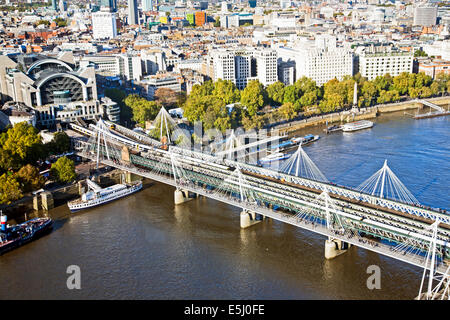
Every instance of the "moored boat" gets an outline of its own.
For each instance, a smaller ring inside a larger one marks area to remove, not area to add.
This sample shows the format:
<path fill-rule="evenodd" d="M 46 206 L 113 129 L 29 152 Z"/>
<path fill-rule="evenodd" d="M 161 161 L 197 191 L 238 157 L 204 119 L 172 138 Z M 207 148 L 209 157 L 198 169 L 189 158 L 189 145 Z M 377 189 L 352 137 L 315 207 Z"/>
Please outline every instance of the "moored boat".
<path fill-rule="evenodd" d="M 354 122 L 345 124 L 342 127 L 342 131 L 345 132 L 350 132 L 364 129 L 373 127 L 373 125 L 374 125 L 372 121 L 364 120 Z"/>
<path fill-rule="evenodd" d="M 69 208 L 71 212 L 79 211 L 80 210 L 94 207 L 105 203 L 110 202 L 129 195 L 138 191 L 142 189 L 142 181 L 137 182 L 129 184 L 117 184 L 106 188 L 102 188 L 90 179 L 87 179 L 87 183 L 90 190 L 83 194 L 81 198 L 67 203 Z"/>
<path fill-rule="evenodd" d="M 23 223 L 12 226 L 6 225 L 7 218 L 4 214 L 0 216 L 1 221 L 0 234 L 0 255 L 6 252 L 23 245 L 38 238 L 51 230 L 53 225 L 53 220 L 49 218 L 35 218 L 27 221 Z"/>
<path fill-rule="evenodd" d="M 282 160 L 289 158 L 290 155 L 281 152 L 277 152 L 272 154 L 271 154 L 261 159 L 260 158 L 260 163 L 268 163 L 277 161 Z"/>

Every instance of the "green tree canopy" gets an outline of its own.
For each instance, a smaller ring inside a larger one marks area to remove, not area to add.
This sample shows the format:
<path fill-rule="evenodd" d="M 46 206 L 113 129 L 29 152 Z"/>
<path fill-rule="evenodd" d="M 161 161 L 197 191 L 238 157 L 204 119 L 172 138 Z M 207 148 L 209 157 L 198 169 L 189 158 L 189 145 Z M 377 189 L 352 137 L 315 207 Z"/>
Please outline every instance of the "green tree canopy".
<path fill-rule="evenodd" d="M 53 163 L 50 171 L 51 175 L 59 182 L 64 183 L 68 183 L 73 181 L 76 177 L 75 166 L 73 161 L 68 158 L 64 156 L 64 157 L 59 158 L 55 163 Z"/>
<path fill-rule="evenodd" d="M 274 83 L 269 85 L 266 89 L 268 98 L 275 104 L 278 105 L 282 104 L 284 100 L 285 90 L 285 86 L 282 82 L 278 81 Z"/>
<path fill-rule="evenodd" d="M 31 125 L 24 122 L 23 122 L 17 124 L 0 135 L 0 145 L 4 151 L 6 151 L 9 155 L 11 157 L 10 162 L 19 167 L 23 164 L 28 157 L 30 157 L 33 150 L 36 151 L 36 145 L 42 146 L 42 140 L 40 135 L 38 135 L 38 131 Z"/>
<path fill-rule="evenodd" d="M 23 196 L 21 191 L 19 182 L 11 175 L 9 175 L 5 173 L 5 174 L 1 175 L 0 178 L 0 204 L 10 204 L 11 202 L 21 198 Z"/>
<path fill-rule="evenodd" d="M 238 102 L 240 99 L 240 92 L 232 81 L 219 79 L 219 80 L 214 83 L 214 88 L 212 94 L 213 95 L 217 98 L 223 100 L 226 105 Z"/>
<path fill-rule="evenodd" d="M 133 116 L 133 120 L 142 125 L 144 125 L 146 121 L 154 120 L 159 111 L 161 107 L 154 101 L 150 101 L 143 98 L 135 94 L 127 96 L 124 102 L 132 111 Z"/>
<path fill-rule="evenodd" d="M 35 167 L 29 164 L 27 164 L 20 169 L 15 175 L 16 180 L 19 182 L 21 190 L 24 192 L 28 192 L 40 189 L 44 185 L 45 181 L 44 177 L 40 175 L 39 170 Z"/>
<path fill-rule="evenodd" d="M 265 103 L 265 91 L 263 85 L 257 80 L 251 80 L 241 94 L 241 102 L 247 109 L 248 115 L 252 116 L 256 115 L 257 111 L 263 107 Z"/>

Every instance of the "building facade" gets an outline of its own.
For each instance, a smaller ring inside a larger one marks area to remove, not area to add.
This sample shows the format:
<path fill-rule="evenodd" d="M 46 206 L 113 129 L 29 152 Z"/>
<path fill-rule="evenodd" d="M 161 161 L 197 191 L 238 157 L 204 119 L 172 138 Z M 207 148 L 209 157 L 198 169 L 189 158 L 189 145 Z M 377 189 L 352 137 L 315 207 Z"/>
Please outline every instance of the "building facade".
<path fill-rule="evenodd" d="M 100 11 L 92 14 L 93 38 L 96 39 L 112 39 L 117 36 L 116 15 L 112 12 L 108 12 Z"/>
<path fill-rule="evenodd" d="M 379 46 L 380 47 L 371 46 L 363 50 L 359 57 L 359 71 L 362 76 L 367 78 L 370 80 L 374 79 L 378 76 L 383 76 L 388 73 L 392 76 L 396 76 L 403 72 L 413 72 L 413 52 L 401 51 L 393 47 Z"/>

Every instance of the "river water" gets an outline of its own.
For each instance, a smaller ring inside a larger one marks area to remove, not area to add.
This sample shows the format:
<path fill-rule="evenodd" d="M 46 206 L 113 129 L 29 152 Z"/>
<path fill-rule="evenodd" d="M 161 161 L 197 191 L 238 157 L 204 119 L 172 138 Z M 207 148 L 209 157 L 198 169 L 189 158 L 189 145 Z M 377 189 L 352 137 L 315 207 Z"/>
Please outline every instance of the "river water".
<path fill-rule="evenodd" d="M 420 269 L 353 246 L 345 255 L 329 261 L 324 259 L 324 237 L 275 221 L 266 221 L 244 230 L 239 229 L 239 209 L 204 198 L 197 199 L 175 207 L 173 203 L 173 187 L 147 181 L 144 190 L 127 198 L 77 214 L 70 214 L 65 205 L 50 211 L 50 215 L 56 220 L 53 232 L 37 241 L 0 256 L 0 299 L 263 299 L 412 299 L 417 295 L 421 278 Z M 355 187 L 378 170 L 386 158 L 391 168 L 422 204 L 449 209 L 450 153 L 450 117 L 414 120 L 397 113 L 379 117 L 372 129 L 351 133 L 337 133 L 326 135 L 318 128 L 301 130 L 298 134 L 314 133 L 321 135 L 321 139 L 304 149 L 329 180 L 338 184 Z M 68 265 L 79 265 L 81 272 L 81 290 L 69 290 L 66 285 Z M 381 269 L 381 289 L 369 290 L 366 285 L 369 265 L 378 265 Z"/>

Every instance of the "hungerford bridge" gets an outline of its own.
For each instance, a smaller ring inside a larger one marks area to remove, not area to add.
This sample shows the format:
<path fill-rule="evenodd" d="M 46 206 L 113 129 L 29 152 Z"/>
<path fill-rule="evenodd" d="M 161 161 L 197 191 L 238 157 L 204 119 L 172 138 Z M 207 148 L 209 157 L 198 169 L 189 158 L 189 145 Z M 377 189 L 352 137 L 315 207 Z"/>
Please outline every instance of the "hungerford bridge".
<path fill-rule="evenodd" d="M 417 299 L 450 299 L 450 215 L 441 210 L 427 208 L 420 205 L 385 163 L 383 167 L 356 190 L 328 183 L 300 146 L 279 171 L 171 145 L 165 148 L 159 141 L 116 124 L 112 126 L 99 119 L 96 126 L 91 125 L 89 129 L 72 124 L 72 128 L 90 137 L 89 139 L 78 139 L 75 144 L 77 155 L 125 171 L 128 179 L 140 176 L 176 187 L 174 198 L 177 205 L 192 199 L 192 195 L 203 196 L 241 208 L 240 221 L 242 229 L 268 218 L 276 220 L 320 234 L 328 238 L 325 243 L 325 258 L 331 259 L 343 253 L 352 245 L 357 246 L 425 269 Z"/>

